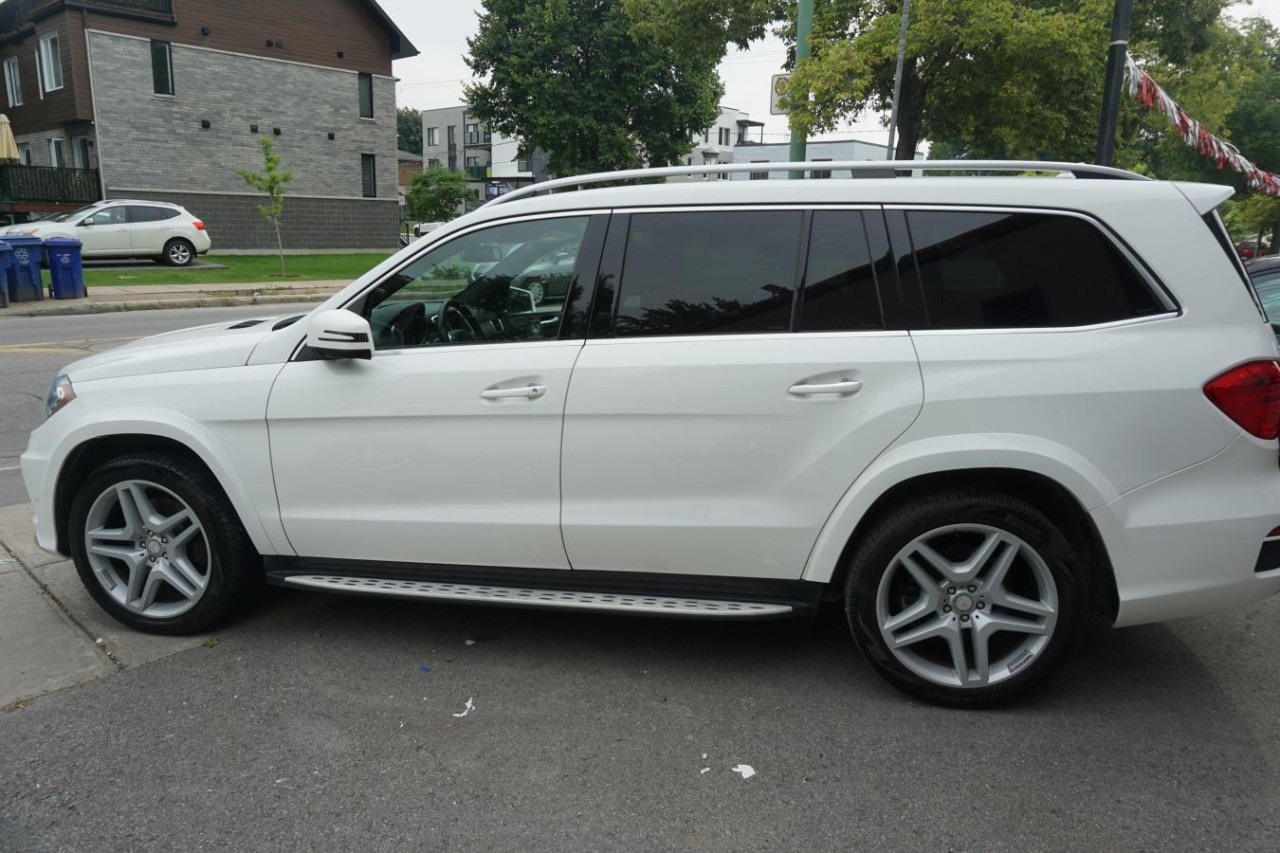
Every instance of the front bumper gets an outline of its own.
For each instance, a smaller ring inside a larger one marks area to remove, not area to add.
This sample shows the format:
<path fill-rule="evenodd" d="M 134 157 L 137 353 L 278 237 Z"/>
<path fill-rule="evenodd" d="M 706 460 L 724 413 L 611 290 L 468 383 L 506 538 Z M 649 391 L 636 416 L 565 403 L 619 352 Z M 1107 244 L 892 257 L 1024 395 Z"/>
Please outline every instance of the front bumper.
<path fill-rule="evenodd" d="M 1275 442 L 1263 442 L 1243 434 L 1215 457 L 1130 492 L 1091 513 L 1107 547 L 1115 573 L 1119 602 L 1116 626 L 1151 623 L 1248 605 L 1280 592 L 1280 563 L 1259 565 L 1259 557 L 1269 533 L 1280 524 L 1280 476 Z"/>
<path fill-rule="evenodd" d="M 24 484 L 34 511 L 35 540 L 38 547 L 50 553 L 58 554 L 57 529 L 55 511 L 57 477 L 71 448 L 76 444 L 73 434 L 85 427 L 86 417 L 82 404 L 77 400 L 69 404 L 31 433 L 27 449 L 20 458 L 19 463 Z"/>

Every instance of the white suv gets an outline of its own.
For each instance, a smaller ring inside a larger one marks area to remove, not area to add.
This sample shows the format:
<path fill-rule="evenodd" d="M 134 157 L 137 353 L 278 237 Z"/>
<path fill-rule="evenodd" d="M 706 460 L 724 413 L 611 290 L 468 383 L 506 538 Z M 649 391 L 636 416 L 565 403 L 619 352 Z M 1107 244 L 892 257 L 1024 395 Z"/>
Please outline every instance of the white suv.
<path fill-rule="evenodd" d="M 97 203 L 77 211 L 9 229 L 10 233 L 29 235 L 47 239 L 55 237 L 81 240 L 83 257 L 87 259 L 146 258 L 175 266 L 186 266 L 211 249 L 211 239 L 204 223 L 182 207 L 173 204 L 138 200 L 111 200 Z"/>
<path fill-rule="evenodd" d="M 21 463 L 41 547 L 72 556 L 88 590 L 114 618 L 144 631 L 196 632 L 243 609 L 260 582 L 345 593 L 728 619 L 786 616 L 839 600 L 866 659 L 895 685 L 934 702 L 976 705 L 1008 698 L 1046 674 L 1090 617 L 1128 626 L 1256 602 L 1280 589 L 1280 372 L 1274 339 L 1213 208 L 1232 193 L 1227 187 L 1149 181 L 1121 171 L 1063 164 L 911 162 L 904 169 L 1054 170 L 1088 180 L 1047 177 L 929 177 L 651 184 L 542 195 L 542 189 L 698 171 L 698 167 L 564 179 L 513 193 L 445 226 L 382 264 L 305 317 L 211 325 L 143 340 L 73 363 L 53 384 L 47 422 L 34 432 Z M 575 258 L 561 299 L 538 301 L 516 284 L 530 267 L 569 253 Z M 885 164 L 822 163 L 837 174 Z"/>

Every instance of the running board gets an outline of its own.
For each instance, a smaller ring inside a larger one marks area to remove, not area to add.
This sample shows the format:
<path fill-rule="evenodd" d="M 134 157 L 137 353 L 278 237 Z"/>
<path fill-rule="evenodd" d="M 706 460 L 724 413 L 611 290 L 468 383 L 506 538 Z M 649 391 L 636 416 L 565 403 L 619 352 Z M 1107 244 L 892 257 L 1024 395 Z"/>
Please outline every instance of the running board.
<path fill-rule="evenodd" d="M 793 606 L 785 604 L 719 600 L 528 588 L 375 578 L 316 575 L 291 575 L 282 579 L 286 585 L 328 591 L 400 598 L 425 599 L 576 610 L 611 611 L 653 615 L 676 615 L 723 618 L 753 618 L 786 616 L 793 612 Z"/>
<path fill-rule="evenodd" d="M 419 600 L 633 614 L 637 615 L 727 619 L 771 619 L 815 612 L 826 585 L 806 581 L 660 573 L 531 569 L 422 564 L 302 557 L 265 556 L 266 581 L 279 586 L 320 591 Z"/>

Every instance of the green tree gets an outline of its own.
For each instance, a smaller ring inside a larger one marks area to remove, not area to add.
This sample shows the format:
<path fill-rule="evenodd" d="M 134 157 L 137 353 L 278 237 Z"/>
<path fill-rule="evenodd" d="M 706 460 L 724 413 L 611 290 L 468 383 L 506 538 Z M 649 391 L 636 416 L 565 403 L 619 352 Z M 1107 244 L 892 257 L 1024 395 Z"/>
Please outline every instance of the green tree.
<path fill-rule="evenodd" d="M 634 28 L 621 0 L 484 0 L 478 34 L 469 40 L 468 64 L 476 75 L 488 80 L 466 88 L 471 113 L 495 130 L 522 140 L 522 157 L 539 149 L 547 153 L 549 171 L 558 175 L 675 163 L 690 150 L 692 134 L 704 131 L 716 118 L 722 86 L 714 68 L 719 59 L 690 58 Z"/>
<path fill-rule="evenodd" d="M 263 167 L 261 173 L 242 169 L 235 171 L 253 188 L 268 195 L 268 203 L 257 206 L 263 218 L 273 227 L 276 237 L 280 260 L 282 278 L 286 275 L 285 259 L 281 233 L 281 222 L 283 214 L 286 185 L 294 179 L 294 170 L 290 168 L 282 168 L 282 159 L 275 150 L 274 141 L 269 137 L 259 137 L 259 143 L 263 156 Z"/>
<path fill-rule="evenodd" d="M 466 185 L 465 175 L 437 166 L 432 166 L 412 178 L 406 192 L 406 212 L 413 221 L 443 221 L 453 218 L 463 201 L 472 196 L 472 192 Z"/>
<path fill-rule="evenodd" d="M 399 150 L 422 156 L 423 152 L 423 127 L 422 114 L 420 110 L 407 107 L 397 108 L 397 143 Z"/>

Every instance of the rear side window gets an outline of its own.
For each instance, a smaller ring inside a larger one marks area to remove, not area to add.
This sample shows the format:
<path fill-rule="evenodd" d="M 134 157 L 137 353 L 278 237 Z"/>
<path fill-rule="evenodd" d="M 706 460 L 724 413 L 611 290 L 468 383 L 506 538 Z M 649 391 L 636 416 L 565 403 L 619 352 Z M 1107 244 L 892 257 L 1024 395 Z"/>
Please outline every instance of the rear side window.
<path fill-rule="evenodd" d="M 882 215 L 878 211 L 865 222 L 862 211 L 815 211 L 812 220 L 798 331 L 851 331 L 884 329 L 883 315 L 877 288 L 877 261 L 890 262 L 889 246 Z"/>
<path fill-rule="evenodd" d="M 943 329 L 1072 327 L 1123 320 L 1162 313 L 1166 310 L 1145 281 L 1119 249 L 1089 222 L 1075 217 L 1034 213 L 907 211 L 908 220 L 930 328 Z"/>
<path fill-rule="evenodd" d="M 169 208 L 142 206 L 130 206 L 127 208 L 129 221 L 135 223 L 157 222 L 175 218 L 179 215 L 179 211 Z"/>
<path fill-rule="evenodd" d="M 614 334 L 622 336 L 737 334 L 789 331 L 803 215 L 798 211 L 706 211 L 671 213 L 643 213 L 631 215 L 617 305 Z"/>

